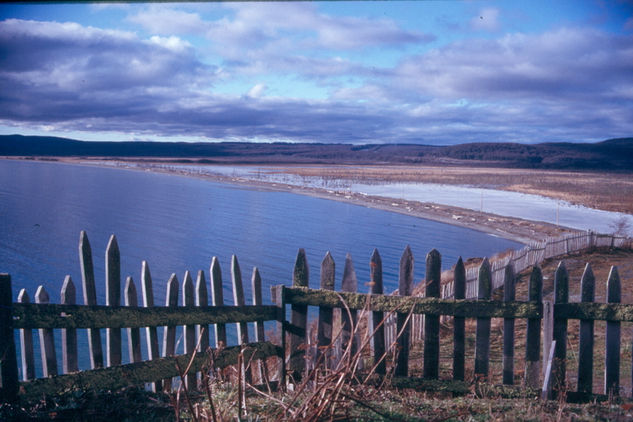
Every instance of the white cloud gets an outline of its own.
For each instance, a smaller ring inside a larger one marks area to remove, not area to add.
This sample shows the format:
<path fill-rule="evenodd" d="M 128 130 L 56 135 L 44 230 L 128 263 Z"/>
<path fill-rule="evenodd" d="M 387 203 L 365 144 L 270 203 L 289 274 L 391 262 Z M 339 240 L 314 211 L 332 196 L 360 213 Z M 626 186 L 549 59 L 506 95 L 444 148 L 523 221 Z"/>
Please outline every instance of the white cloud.
<path fill-rule="evenodd" d="M 258 98 L 262 96 L 266 90 L 267 88 L 265 84 L 259 83 L 255 85 L 248 91 L 247 96 L 253 98 Z"/>
<path fill-rule="evenodd" d="M 176 10 L 168 6 L 160 5 L 152 5 L 147 9 L 142 11 L 134 15 L 128 16 L 127 20 L 140 25 L 152 34 L 171 35 L 176 35 L 192 33 L 203 33 L 207 25 L 200 17 L 197 13 L 186 12 L 181 10 Z"/>

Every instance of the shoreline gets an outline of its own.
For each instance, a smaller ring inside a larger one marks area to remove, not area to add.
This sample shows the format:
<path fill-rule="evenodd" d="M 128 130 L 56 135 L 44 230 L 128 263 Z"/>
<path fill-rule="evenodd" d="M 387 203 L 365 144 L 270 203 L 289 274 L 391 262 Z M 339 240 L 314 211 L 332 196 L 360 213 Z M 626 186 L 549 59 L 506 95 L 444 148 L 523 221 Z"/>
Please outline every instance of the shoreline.
<path fill-rule="evenodd" d="M 284 192 L 347 203 L 415 217 L 478 231 L 524 244 L 541 241 L 548 237 L 555 237 L 563 234 L 580 232 L 580 230 L 548 223 L 504 216 L 452 206 L 427 202 L 421 202 L 389 197 L 367 195 L 359 193 L 293 185 L 275 182 L 267 182 L 238 177 L 210 174 L 199 174 L 180 170 L 152 167 L 133 167 L 129 164 L 145 164 L 141 162 L 113 160 L 60 159 L 59 162 L 136 171 L 146 171 L 190 177 L 262 191 Z M 114 165 L 102 164 L 103 160 Z"/>

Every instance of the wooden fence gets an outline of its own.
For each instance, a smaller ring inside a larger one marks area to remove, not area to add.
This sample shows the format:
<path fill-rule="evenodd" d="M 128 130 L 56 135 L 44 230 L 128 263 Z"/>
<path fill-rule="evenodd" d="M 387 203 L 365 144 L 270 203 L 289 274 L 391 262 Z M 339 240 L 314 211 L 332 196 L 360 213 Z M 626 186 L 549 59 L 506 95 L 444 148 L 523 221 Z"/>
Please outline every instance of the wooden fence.
<path fill-rule="evenodd" d="M 171 388 L 171 378 L 182 375 L 182 369 L 191 364 L 190 374 L 209 370 L 208 328 L 212 323 L 216 340 L 213 366 L 220 367 L 236 363 L 238 355 L 246 353 L 246 360 L 281 356 L 276 376 L 284 386 L 287 373 L 299 379 L 319 361 L 336 362 L 345 350 L 361 350 L 359 326 L 372 331 L 370 368 L 379 375 L 392 374 L 395 383 L 404 381 L 419 388 L 437 388 L 443 381 L 451 392 L 466 392 L 466 343 L 465 326 L 467 317 L 476 320 L 476 335 L 474 351 L 474 373 L 477 378 L 490 378 L 491 318 L 503 318 L 503 383 L 515 383 L 514 323 L 517 318 L 527 319 L 524 384 L 531 388 L 552 385 L 551 396 L 556 396 L 565 387 L 567 351 L 567 320 L 581 319 L 577 393 L 589 397 L 593 392 L 593 320 L 607 320 L 604 394 L 619 394 L 620 322 L 633 320 L 633 305 L 620 304 L 620 282 L 616 267 L 612 268 L 608 281 L 608 304 L 592 303 L 595 281 L 588 266 L 582 281 L 582 303 L 568 303 L 568 275 L 562 263 L 555 273 L 555 303 L 543 302 L 541 270 L 535 265 L 532 271 L 526 300 L 517 301 L 515 297 L 515 269 L 508 263 L 503 270 L 504 301 L 492 301 L 493 268 L 486 258 L 477 270 L 477 299 L 467 299 L 467 272 L 461 258 L 453 270 L 453 298 L 441 298 L 441 254 L 434 249 L 427 255 L 423 297 L 412 296 L 414 257 L 407 246 L 400 261 L 398 295 L 383 295 L 382 261 L 376 249 L 370 259 L 370 294 L 357 293 L 358 282 L 351 257 L 346 258 L 340 292 L 335 292 L 335 264 L 329 252 L 321 264 L 319 289 L 310 289 L 307 259 L 304 251 L 300 250 L 294 267 L 292 287 L 276 286 L 272 289 L 274 305 L 262 305 L 261 278 L 256 268 L 253 272 L 253 305 L 246 305 L 240 268 L 236 256 L 231 261 L 234 306 L 224 305 L 222 275 L 217 259 L 211 261 L 210 276 L 212 306 L 208 305 L 207 283 L 203 271 L 198 272 L 195 285 L 190 274 L 186 272 L 182 286 L 182 299 L 179 307 L 179 285 L 175 274 L 168 280 L 165 307 L 154 306 L 152 280 L 147 262 L 142 265 L 141 287 L 143 306 L 138 306 L 137 290 L 131 277 L 127 278 L 124 290 L 124 306 L 120 302 L 120 259 L 115 236 L 111 238 L 106 251 L 106 305 L 97 305 L 91 249 L 86 234 L 82 231 L 79 246 L 84 305 L 76 305 L 76 288 L 68 276 L 62 287 L 60 304 L 52 304 L 44 287 L 40 286 L 34 294 L 34 305 L 25 290 L 19 291 L 17 303 L 13 303 L 10 275 L 0 275 L 0 354 L 2 358 L 0 400 L 15 401 L 19 394 L 27 398 L 80 388 L 112 389 L 151 382 L 156 389 Z M 440 316 L 453 318 L 451 380 L 440 381 Z M 77 329 L 87 329 L 91 370 L 77 372 Z M 420 337 L 422 344 L 423 376 L 411 382 L 409 366 L 410 350 Z M 32 329 L 38 329 L 43 377 L 35 379 Z M 265 341 L 262 321 L 276 321 L 281 344 L 277 345 Z M 237 324 L 237 346 L 227 347 L 226 326 L 229 322 Z M 175 356 L 176 326 L 183 326 L 184 355 Z M 19 382 L 13 330 L 19 330 L 22 378 Z M 313 336 L 310 331 L 308 306 L 319 307 Z M 127 334 L 129 364 L 122 364 L 122 328 Z M 58 373 L 55 341 L 62 343 L 62 375 Z M 148 360 L 141 361 L 141 328 L 145 330 Z M 249 343 L 247 323 L 255 322 L 256 342 Z M 157 327 L 163 327 L 162 351 L 159 356 Z M 106 329 L 105 363 L 101 339 L 101 329 Z M 341 308 L 338 330 L 334 311 Z M 61 340 L 55 338 L 53 329 L 61 329 Z M 396 318 L 393 326 L 384 323 L 392 315 Z M 290 322 L 286 316 L 286 305 L 290 305 Z M 418 324 L 412 315 L 425 316 Z M 540 368 L 551 368 L 543 375 Z M 193 376 L 184 382 L 195 382 Z"/>

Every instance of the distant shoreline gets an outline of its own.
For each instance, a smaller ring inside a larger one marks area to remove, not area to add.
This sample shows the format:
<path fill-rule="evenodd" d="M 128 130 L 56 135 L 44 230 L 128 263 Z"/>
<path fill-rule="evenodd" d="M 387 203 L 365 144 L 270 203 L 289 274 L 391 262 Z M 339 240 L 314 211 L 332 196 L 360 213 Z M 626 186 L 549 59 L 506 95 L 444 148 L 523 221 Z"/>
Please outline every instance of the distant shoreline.
<path fill-rule="evenodd" d="M 148 166 L 135 168 L 131 164 L 147 164 L 141 162 L 104 159 L 97 160 L 60 158 L 56 162 L 137 171 L 150 171 L 156 173 L 170 174 L 201 179 L 226 184 L 264 191 L 272 191 L 285 192 L 348 203 L 362 206 L 411 216 L 478 231 L 525 244 L 542 240 L 548 237 L 579 231 L 577 230 L 544 222 L 532 221 L 462 208 L 439 204 L 419 202 L 387 197 L 373 196 L 352 192 L 343 192 L 325 189 L 259 181 L 238 177 L 204 174 Z M 103 164 L 99 162 L 107 161 L 116 165 Z"/>

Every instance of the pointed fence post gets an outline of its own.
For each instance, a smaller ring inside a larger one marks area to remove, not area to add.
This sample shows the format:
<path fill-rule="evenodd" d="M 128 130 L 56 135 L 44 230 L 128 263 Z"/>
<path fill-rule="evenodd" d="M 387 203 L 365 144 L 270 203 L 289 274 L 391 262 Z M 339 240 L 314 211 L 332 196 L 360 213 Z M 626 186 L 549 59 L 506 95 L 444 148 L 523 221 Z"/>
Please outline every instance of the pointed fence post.
<path fill-rule="evenodd" d="M 454 330 L 453 337 L 454 348 L 453 355 L 453 379 L 463 381 L 465 373 L 465 318 L 454 316 L 453 321 Z M 454 268 L 454 276 L 453 280 L 454 292 L 454 299 L 458 300 L 465 299 L 466 289 L 466 273 L 462 258 L 460 256 Z"/>
<path fill-rule="evenodd" d="M 566 384 L 566 357 L 567 333 L 568 321 L 564 318 L 558 318 L 554 306 L 553 339 L 556 342 L 556 347 L 554 351 L 554 358 L 552 364 L 552 398 L 555 399 L 565 390 Z M 568 273 L 562 260 L 558 266 L 555 273 L 554 288 L 554 303 L 568 303 L 569 295 L 569 288 Z"/>
<path fill-rule="evenodd" d="M 20 346 L 21 354 L 22 376 L 22 380 L 25 381 L 31 380 L 35 378 L 34 358 L 33 337 L 32 329 L 20 329 Z M 18 303 L 30 303 L 30 299 L 26 289 L 21 289 L 17 299 Z"/>
<path fill-rule="evenodd" d="M 324 368 L 330 368 L 332 355 L 333 317 L 333 308 L 322 306 L 319 309 L 319 315 L 317 333 L 317 345 L 316 364 L 322 364 Z M 320 289 L 334 291 L 335 283 L 335 263 L 329 251 L 328 251 L 322 261 L 320 270 Z"/>
<path fill-rule="evenodd" d="M 179 283 L 176 274 L 172 274 L 167 284 L 165 307 L 178 307 L 178 291 Z M 176 326 L 169 326 L 164 329 L 163 344 L 163 357 L 172 356 L 175 354 L 175 346 Z M 171 391 L 171 378 L 163 379 L 163 387 L 164 391 Z"/>
<path fill-rule="evenodd" d="M 221 270 L 219 260 L 214 256 L 211 263 L 210 269 L 212 294 L 212 302 L 213 306 L 224 306 L 223 287 Z M 215 348 L 225 347 L 227 344 L 226 324 L 215 324 L 214 328 L 215 334 Z"/>
<path fill-rule="evenodd" d="M 232 255 L 231 262 L 231 276 L 233 288 L 233 297 L 235 306 L 245 306 L 245 298 L 240 267 L 236 255 Z M 247 323 L 237 323 L 237 331 L 239 344 L 244 345 L 249 343 L 248 330 Z"/>
<path fill-rule="evenodd" d="M 291 311 L 290 355 L 288 365 L 288 369 L 296 382 L 300 381 L 305 370 L 306 327 L 307 325 L 307 305 L 303 305 L 291 304 Z M 293 272 L 293 287 L 309 287 L 309 270 L 305 251 L 302 247 L 298 252 Z"/>
<path fill-rule="evenodd" d="M 58 375 L 53 329 L 48 329 L 39 329 L 39 334 L 41 353 L 43 377 L 48 377 Z M 37 290 L 35 296 L 35 303 L 40 304 L 49 304 L 49 296 L 44 287 L 40 285 Z"/>
<path fill-rule="evenodd" d="M 97 305 L 94 271 L 91 248 L 87 235 L 85 231 L 80 232 L 79 251 L 80 267 L 82 275 L 82 282 L 84 305 Z M 92 329 L 88 328 L 87 330 L 90 354 L 91 369 L 103 367 L 103 354 L 101 341 L 101 337 L 99 329 Z"/>
<path fill-rule="evenodd" d="M 609 396 L 619 396 L 620 379 L 619 375 L 620 369 L 621 321 L 607 321 L 606 326 L 606 336 L 605 381 L 605 394 Z M 619 274 L 616 266 L 612 266 L 609 275 L 607 283 L 607 303 L 621 303 L 621 284 Z"/>
<path fill-rule="evenodd" d="M 78 371 L 77 338 L 76 329 L 72 329 L 61 329 L 62 347 L 62 365 L 63 373 L 69 373 Z M 76 289 L 70 276 L 68 274 L 64 281 L 61 291 L 61 299 L 60 303 L 63 305 L 76 305 Z"/>
<path fill-rule="evenodd" d="M 540 353 L 541 325 L 541 318 L 530 318 L 527 320 L 526 339 L 525 378 L 526 385 L 531 388 L 535 389 L 539 387 L 540 373 L 539 363 Z M 533 302 L 542 303 L 542 272 L 538 266 L 533 266 L 528 285 L 528 301 Z"/>
<path fill-rule="evenodd" d="M 195 305 L 194 285 L 189 271 L 186 271 L 182 286 L 182 307 L 194 307 Z M 184 354 L 190 354 L 195 351 L 196 343 L 195 335 L 196 329 L 195 325 L 186 325 L 183 327 L 184 345 Z M 187 388 L 191 390 L 196 388 L 196 373 L 188 373 L 183 381 L 186 383 Z"/>
<path fill-rule="evenodd" d="M 491 325 L 491 318 L 487 317 L 478 317 L 476 322 L 475 366 L 474 371 L 476 380 L 482 380 L 488 378 L 489 368 L 490 335 Z M 478 300 L 490 300 L 491 296 L 491 271 L 489 262 L 486 257 L 479 268 L 478 277 Z"/>
<path fill-rule="evenodd" d="M 8 402 L 12 403 L 17 402 L 19 384 L 16 351 L 14 339 L 12 307 L 12 293 L 11 278 L 9 274 L 4 273 L 0 273 L 0 357 L 2 357 L 2 363 L 0 366 L 0 402 Z"/>
<path fill-rule="evenodd" d="M 504 318 L 503 343 L 503 384 L 510 385 L 514 385 L 514 338 L 515 318 Z M 504 302 L 511 302 L 515 301 L 516 294 L 515 283 L 515 277 L 513 268 L 511 264 L 505 266 L 504 275 Z"/>
<path fill-rule="evenodd" d="M 251 279 L 252 302 L 254 306 L 263 306 L 262 287 L 262 283 L 261 276 L 257 267 L 254 266 Z M 258 383 L 263 384 L 267 380 L 266 367 L 265 361 L 257 360 L 255 364 L 254 372 L 258 375 Z M 265 333 L 263 321 L 255 321 L 255 342 L 265 342 Z"/>
<path fill-rule="evenodd" d="M 355 355 L 358 349 L 357 318 L 357 310 L 350 310 L 343 308 L 341 310 L 342 330 L 341 337 L 342 353 L 345 353 L 349 346 L 351 354 L 349 354 L 348 359 Z M 346 255 L 341 291 L 346 292 L 356 293 L 358 283 L 351 256 L 348 252 Z"/>
<path fill-rule="evenodd" d="M 410 337 L 411 325 L 408 321 L 409 317 L 409 313 L 397 312 L 396 336 L 398 336 L 396 340 L 397 346 L 397 357 L 394 375 L 404 377 L 408 376 L 409 342 Z M 399 287 L 398 294 L 401 296 L 409 296 L 412 294 L 413 282 L 414 259 L 409 245 L 407 245 L 401 257 L 399 273 Z"/>
<path fill-rule="evenodd" d="M 208 307 L 209 302 L 208 299 L 208 291 L 205 276 L 203 270 L 199 270 L 197 276 L 195 288 L 196 292 L 196 306 L 201 307 Z M 196 337 L 199 341 L 200 346 L 199 351 L 205 354 L 210 345 L 209 338 L 209 328 L 208 323 L 204 325 L 198 325 L 196 328 Z"/>
<path fill-rule="evenodd" d="M 424 315 L 424 353 L 423 374 L 424 378 L 431 379 L 437 379 L 439 375 L 439 360 L 440 342 L 439 333 L 440 319 L 439 315 Z M 435 248 L 427 254 L 426 261 L 425 290 L 425 297 L 440 298 L 441 267 L 441 255 Z"/>
<path fill-rule="evenodd" d="M 154 300 L 152 280 L 149 268 L 147 261 L 142 261 L 141 276 L 141 284 L 143 300 L 143 306 L 146 308 L 154 308 Z M 148 360 L 156 359 L 160 357 L 159 345 L 158 340 L 157 327 L 153 326 L 154 327 L 146 327 L 146 337 L 148 356 Z M 157 392 L 161 391 L 162 387 L 160 382 L 155 382 L 150 384 L 152 391 Z"/>
<path fill-rule="evenodd" d="M 142 361 L 140 340 L 140 330 L 137 326 L 136 328 L 127 328 L 129 361 L 132 363 L 140 362 Z M 138 307 L 137 291 L 132 277 L 127 277 L 124 290 L 124 300 L 125 306 L 132 307 Z"/>
<path fill-rule="evenodd" d="M 373 340 L 375 372 L 379 375 L 386 375 L 385 331 L 384 312 L 373 312 L 372 314 L 372 325 L 374 336 Z M 370 259 L 370 278 L 371 294 L 383 295 L 383 282 L 382 263 L 380 255 L 377 249 L 374 249 Z"/>
<path fill-rule="evenodd" d="M 592 394 L 593 377 L 594 320 L 580 320 L 579 344 L 578 363 L 578 372 L 577 391 L 580 393 Z M 595 298 L 595 278 L 590 264 L 587 262 L 581 280 L 581 302 L 594 302 Z"/>
<path fill-rule="evenodd" d="M 106 251 L 106 306 L 120 306 L 121 287 L 120 264 L 120 253 L 116 238 L 113 234 L 110 238 Z M 106 364 L 108 367 L 121 364 L 121 328 L 106 328 L 106 343 L 107 347 Z"/>

